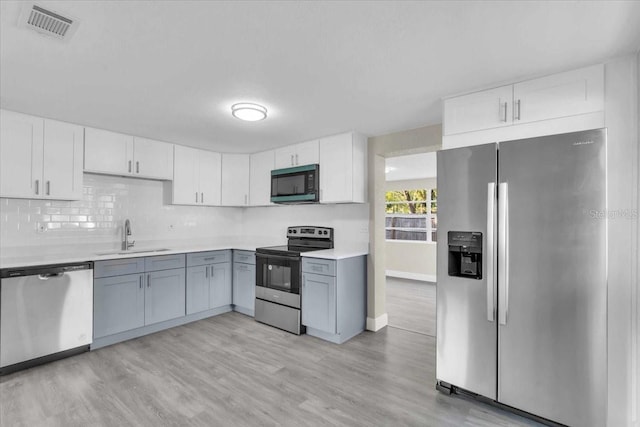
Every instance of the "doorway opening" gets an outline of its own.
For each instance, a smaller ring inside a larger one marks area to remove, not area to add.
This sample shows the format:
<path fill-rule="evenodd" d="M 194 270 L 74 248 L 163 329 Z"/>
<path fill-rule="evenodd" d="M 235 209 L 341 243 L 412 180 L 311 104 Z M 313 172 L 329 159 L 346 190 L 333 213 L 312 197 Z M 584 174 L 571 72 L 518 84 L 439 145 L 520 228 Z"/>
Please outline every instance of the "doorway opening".
<path fill-rule="evenodd" d="M 435 337 L 436 301 L 436 263 L 437 209 L 436 152 L 430 152 L 385 158 L 385 251 L 386 301 L 389 326 Z"/>

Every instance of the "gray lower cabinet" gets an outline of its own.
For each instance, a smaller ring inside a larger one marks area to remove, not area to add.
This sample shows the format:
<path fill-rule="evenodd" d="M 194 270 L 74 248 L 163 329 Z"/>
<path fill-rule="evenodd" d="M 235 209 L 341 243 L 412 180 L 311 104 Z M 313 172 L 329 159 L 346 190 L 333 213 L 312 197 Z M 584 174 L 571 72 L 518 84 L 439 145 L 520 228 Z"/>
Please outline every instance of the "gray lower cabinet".
<path fill-rule="evenodd" d="M 209 304 L 210 282 L 208 275 L 209 266 L 193 266 L 191 267 L 187 267 L 186 284 L 186 313 L 189 314 L 200 312 L 209 309 Z"/>
<path fill-rule="evenodd" d="M 143 285 L 143 274 L 134 274 L 94 279 L 94 338 L 102 337 L 144 326 L 145 308 L 145 291 Z"/>
<path fill-rule="evenodd" d="M 302 324 L 308 327 L 329 333 L 336 334 L 336 278 L 333 276 L 327 276 L 310 273 L 304 273 L 303 277 L 302 294 L 301 298 L 304 303 L 302 313 Z"/>
<path fill-rule="evenodd" d="M 180 317 L 185 315 L 185 268 L 182 268 L 151 272 L 146 274 L 146 286 L 144 302 L 145 304 L 144 314 L 145 318 L 145 325 L 148 325 Z"/>
<path fill-rule="evenodd" d="M 211 309 L 231 306 L 232 299 L 231 250 L 222 250 L 187 254 L 186 300 L 186 314 L 192 314 Z"/>
<path fill-rule="evenodd" d="M 306 333 L 338 344 L 344 342 L 365 330 L 366 323 L 366 255 L 336 260 L 312 258 L 302 258 L 302 273 L 301 308 L 302 325 L 306 326 Z"/>
<path fill-rule="evenodd" d="M 100 261 L 94 262 L 94 340 L 101 338 L 184 316 L 185 312 L 185 254 Z"/>
<path fill-rule="evenodd" d="M 209 302 L 210 308 L 216 308 L 231 305 L 232 303 L 232 278 L 231 263 L 223 263 L 221 264 L 215 264 L 210 267 L 211 273 L 210 275 L 211 279 Z"/>
<path fill-rule="evenodd" d="M 255 252 L 247 251 L 234 250 L 233 275 L 233 298 L 234 310 L 250 316 L 254 316 L 255 310 L 255 295 L 256 277 Z"/>

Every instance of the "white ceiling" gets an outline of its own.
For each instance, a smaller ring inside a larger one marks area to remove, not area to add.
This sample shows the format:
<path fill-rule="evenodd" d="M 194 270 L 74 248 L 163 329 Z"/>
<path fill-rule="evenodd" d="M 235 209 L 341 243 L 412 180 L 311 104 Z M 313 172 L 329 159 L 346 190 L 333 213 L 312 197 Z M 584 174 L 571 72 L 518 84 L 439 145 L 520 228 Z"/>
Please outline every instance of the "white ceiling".
<path fill-rule="evenodd" d="M 436 152 L 423 153 L 403 156 L 385 158 L 386 181 L 392 181 L 418 179 L 435 178 L 437 174 Z"/>
<path fill-rule="evenodd" d="M 230 152 L 252 152 L 354 129 L 372 136 L 441 122 L 440 97 L 504 81 L 576 68 L 637 51 L 640 44 L 640 1 L 521 2 L 511 1 L 411 2 L 388 1 L 366 2 L 80 1 L 40 1 L 43 6 L 80 19 L 80 26 L 71 40 L 64 43 L 16 26 L 22 2 L 2 1 L 0 8 L 0 107 L 151 138 Z M 259 102 L 269 109 L 268 120 L 246 124 L 230 116 L 229 105 L 239 101 Z"/>

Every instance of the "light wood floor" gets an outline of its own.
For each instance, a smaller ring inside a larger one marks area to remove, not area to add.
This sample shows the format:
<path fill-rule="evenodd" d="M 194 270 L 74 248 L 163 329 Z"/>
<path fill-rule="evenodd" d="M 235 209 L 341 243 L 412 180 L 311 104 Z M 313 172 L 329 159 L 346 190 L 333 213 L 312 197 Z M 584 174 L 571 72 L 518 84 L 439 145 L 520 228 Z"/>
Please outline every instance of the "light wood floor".
<path fill-rule="evenodd" d="M 386 277 L 386 305 L 388 317 L 388 324 L 394 327 L 435 337 L 436 333 L 436 283 L 417 281 L 390 277 Z"/>
<path fill-rule="evenodd" d="M 520 426 L 537 424 L 500 410 L 462 397 L 441 395 L 434 388 L 434 337 L 390 327 L 376 333 L 366 332 L 342 345 L 336 345 L 308 336 L 296 336 L 259 323 L 241 314 L 229 313 L 13 374 L 0 378 L 0 426 L 22 426 L 286 426 Z"/>

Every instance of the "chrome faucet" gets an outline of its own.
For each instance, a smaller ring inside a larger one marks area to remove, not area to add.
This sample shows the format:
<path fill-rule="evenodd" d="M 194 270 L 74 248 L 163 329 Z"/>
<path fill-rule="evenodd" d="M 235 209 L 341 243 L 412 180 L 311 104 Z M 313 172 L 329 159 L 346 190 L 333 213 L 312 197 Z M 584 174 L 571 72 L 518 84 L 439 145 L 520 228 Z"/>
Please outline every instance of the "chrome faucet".
<path fill-rule="evenodd" d="M 131 242 L 128 241 L 128 237 L 132 235 L 130 220 L 126 218 L 124 225 L 123 231 L 124 237 L 122 244 L 122 250 L 126 251 L 128 250 L 135 245 L 135 241 L 131 241 Z"/>

